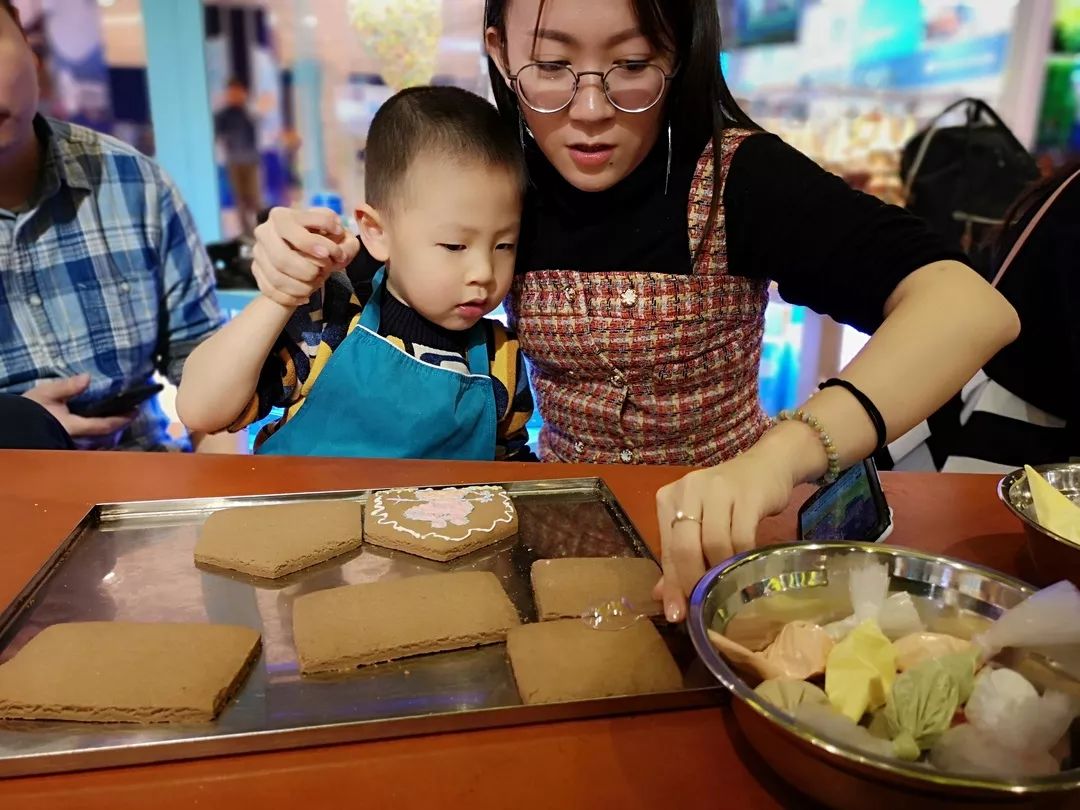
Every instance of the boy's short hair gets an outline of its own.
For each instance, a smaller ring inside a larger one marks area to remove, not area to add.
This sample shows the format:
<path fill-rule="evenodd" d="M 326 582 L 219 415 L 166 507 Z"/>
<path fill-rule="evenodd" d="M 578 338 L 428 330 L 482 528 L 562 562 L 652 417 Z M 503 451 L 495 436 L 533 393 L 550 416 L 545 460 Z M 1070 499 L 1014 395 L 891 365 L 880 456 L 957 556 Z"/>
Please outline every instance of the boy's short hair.
<path fill-rule="evenodd" d="M 452 86 L 426 86 L 405 89 L 397 93 L 381 106 L 373 119 L 367 140 L 365 186 L 366 201 L 375 208 L 390 207 L 399 193 L 408 169 L 417 156 L 425 152 L 434 151 L 455 159 L 478 162 L 490 167 L 506 168 L 525 187 L 525 168 L 520 146 L 514 133 L 491 104 L 474 93 Z"/>

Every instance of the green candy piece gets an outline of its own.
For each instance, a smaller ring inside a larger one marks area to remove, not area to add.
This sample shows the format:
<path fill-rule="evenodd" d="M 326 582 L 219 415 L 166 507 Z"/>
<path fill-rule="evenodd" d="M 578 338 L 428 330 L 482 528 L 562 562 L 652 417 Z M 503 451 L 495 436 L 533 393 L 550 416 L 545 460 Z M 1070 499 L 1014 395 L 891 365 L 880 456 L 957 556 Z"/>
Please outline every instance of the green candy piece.
<path fill-rule="evenodd" d="M 897 757 L 902 760 L 909 761 L 915 761 L 919 759 L 921 755 L 921 750 L 918 744 L 912 736 L 906 732 L 901 732 L 892 742 Z"/>
<path fill-rule="evenodd" d="M 956 682 L 959 690 L 959 701 L 961 705 L 966 704 L 974 689 L 977 662 L 980 654 L 977 648 L 964 652 L 945 655 L 925 662 L 919 666 L 939 667 L 945 669 Z"/>
<path fill-rule="evenodd" d="M 949 729 L 956 711 L 961 702 L 961 681 L 966 673 L 963 661 L 942 663 L 945 658 L 962 657 L 970 661 L 973 671 L 973 659 L 963 655 L 929 660 L 897 677 L 883 713 L 890 735 L 898 749 L 910 753 L 912 745 L 921 750 L 931 748 L 940 736 Z"/>
<path fill-rule="evenodd" d="M 824 691 L 810 683 L 802 680 L 775 678 L 763 682 L 754 690 L 758 695 L 786 713 L 794 714 L 796 708 L 805 703 L 828 704 L 828 699 Z"/>

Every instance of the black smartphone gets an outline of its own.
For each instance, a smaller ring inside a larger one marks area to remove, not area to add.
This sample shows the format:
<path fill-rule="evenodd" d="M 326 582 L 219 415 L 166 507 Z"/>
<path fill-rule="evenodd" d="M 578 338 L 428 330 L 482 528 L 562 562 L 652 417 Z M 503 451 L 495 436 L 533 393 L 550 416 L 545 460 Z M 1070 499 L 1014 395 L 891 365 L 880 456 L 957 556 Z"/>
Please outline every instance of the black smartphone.
<path fill-rule="evenodd" d="M 116 416 L 128 413 L 142 403 L 164 390 L 164 386 L 160 384 L 144 384 L 129 389 L 101 400 L 77 406 L 68 406 L 72 413 L 79 416 L 90 418 L 98 418 Z"/>
<path fill-rule="evenodd" d="M 838 540 L 876 542 L 883 540 L 892 532 L 892 515 L 885 498 L 876 466 L 872 459 L 867 459 L 846 471 L 833 483 L 820 489 L 801 508 L 798 515 L 798 539 L 804 541 L 833 541 Z"/>

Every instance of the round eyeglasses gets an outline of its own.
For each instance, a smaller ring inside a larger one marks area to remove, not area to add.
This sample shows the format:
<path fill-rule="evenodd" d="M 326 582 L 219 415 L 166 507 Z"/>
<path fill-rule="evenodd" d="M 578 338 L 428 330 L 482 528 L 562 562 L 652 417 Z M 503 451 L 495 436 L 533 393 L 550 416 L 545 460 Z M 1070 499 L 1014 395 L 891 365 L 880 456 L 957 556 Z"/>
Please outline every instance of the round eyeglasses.
<path fill-rule="evenodd" d="M 577 94 L 581 78 L 590 75 L 600 77 L 604 94 L 611 105 L 622 112 L 633 113 L 644 112 L 656 105 L 662 97 L 667 83 L 675 74 L 666 74 L 661 67 L 650 63 L 629 63 L 614 65 L 605 72 L 595 71 L 576 72 L 566 64 L 540 62 L 526 65 L 516 73 L 508 76 L 515 91 L 524 104 L 539 113 L 556 113 L 569 106 Z"/>

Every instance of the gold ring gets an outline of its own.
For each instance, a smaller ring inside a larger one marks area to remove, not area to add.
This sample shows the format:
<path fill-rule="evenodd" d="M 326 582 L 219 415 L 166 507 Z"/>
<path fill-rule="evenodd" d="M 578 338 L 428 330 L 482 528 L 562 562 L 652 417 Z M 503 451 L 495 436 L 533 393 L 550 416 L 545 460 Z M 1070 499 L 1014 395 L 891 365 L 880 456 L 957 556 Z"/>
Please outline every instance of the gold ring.
<path fill-rule="evenodd" d="M 672 529 L 674 528 L 677 523 L 685 521 L 692 521 L 701 524 L 701 519 L 685 513 L 679 509 L 675 514 L 675 516 L 670 525 Z"/>

